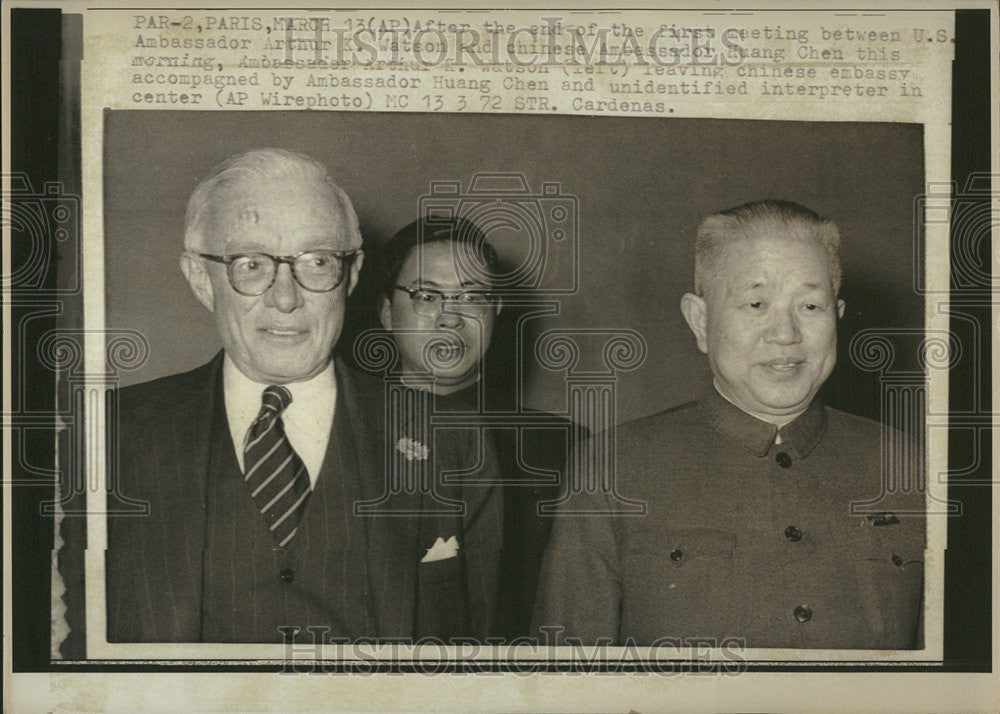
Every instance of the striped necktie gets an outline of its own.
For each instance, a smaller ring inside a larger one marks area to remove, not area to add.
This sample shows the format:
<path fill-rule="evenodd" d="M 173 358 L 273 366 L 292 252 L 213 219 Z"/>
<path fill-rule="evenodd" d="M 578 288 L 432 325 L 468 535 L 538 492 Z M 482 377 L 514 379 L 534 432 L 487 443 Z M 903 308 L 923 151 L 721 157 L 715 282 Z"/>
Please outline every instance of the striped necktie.
<path fill-rule="evenodd" d="M 261 409 L 247 433 L 244 448 L 245 479 L 255 504 L 263 516 L 278 546 L 283 547 L 293 538 L 310 494 L 310 480 L 304 465 L 285 435 L 280 415 L 292 401 L 291 393 L 285 387 L 271 385 L 263 391 Z"/>

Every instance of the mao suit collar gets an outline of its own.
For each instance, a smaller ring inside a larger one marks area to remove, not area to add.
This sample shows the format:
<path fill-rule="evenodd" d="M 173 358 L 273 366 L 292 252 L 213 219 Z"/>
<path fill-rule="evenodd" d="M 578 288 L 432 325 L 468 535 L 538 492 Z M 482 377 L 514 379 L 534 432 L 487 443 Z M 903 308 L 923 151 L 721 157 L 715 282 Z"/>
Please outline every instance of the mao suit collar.
<path fill-rule="evenodd" d="M 780 430 L 777 426 L 763 421 L 743 411 L 720 395 L 714 388 L 710 386 L 699 400 L 712 427 L 737 443 L 745 450 L 757 456 L 766 456 Z M 782 444 L 792 444 L 801 456 L 806 457 L 820 441 L 826 429 L 827 418 L 825 408 L 819 399 L 815 398 L 804 413 L 780 429 Z"/>

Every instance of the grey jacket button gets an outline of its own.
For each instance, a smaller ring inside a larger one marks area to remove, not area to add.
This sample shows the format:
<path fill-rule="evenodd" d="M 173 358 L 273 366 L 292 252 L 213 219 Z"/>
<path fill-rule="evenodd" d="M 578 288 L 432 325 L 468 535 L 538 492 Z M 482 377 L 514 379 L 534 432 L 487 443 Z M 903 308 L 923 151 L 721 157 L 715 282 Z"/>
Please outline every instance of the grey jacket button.
<path fill-rule="evenodd" d="M 784 534 L 787 540 L 794 542 L 800 541 L 803 535 L 802 531 L 794 525 L 790 525 L 785 529 Z"/>

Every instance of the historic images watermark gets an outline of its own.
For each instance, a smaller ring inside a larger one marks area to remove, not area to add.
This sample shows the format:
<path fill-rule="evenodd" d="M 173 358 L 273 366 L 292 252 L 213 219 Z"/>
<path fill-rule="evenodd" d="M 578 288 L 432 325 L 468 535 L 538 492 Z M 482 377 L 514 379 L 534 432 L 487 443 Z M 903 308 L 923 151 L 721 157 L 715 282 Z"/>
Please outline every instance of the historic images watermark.
<path fill-rule="evenodd" d="M 65 326 L 49 327 L 32 342 L 23 336 L 37 331 L 37 324 L 64 312 L 68 301 L 79 300 L 83 292 L 82 259 L 81 197 L 58 182 L 48 182 L 38 190 L 25 173 L 4 176 L 3 222 L 11 231 L 12 262 L 2 277 L 4 290 L 8 293 L 15 323 L 12 329 L 15 370 L 11 377 L 15 398 L 5 419 L 12 433 L 15 474 L 10 484 L 36 486 L 43 480 L 59 485 L 58 498 L 41 504 L 43 516 L 87 513 L 82 496 L 97 489 L 96 471 L 92 446 L 96 433 L 88 432 L 84 417 L 85 409 L 95 409 L 100 402 L 113 403 L 116 394 L 106 388 L 116 386 L 120 372 L 137 368 L 145 362 L 149 353 L 148 339 L 139 331 L 127 329 L 89 330 Z M 29 373 L 38 367 L 53 374 L 59 395 L 54 410 L 39 410 L 31 406 Z M 36 466 L 28 445 L 39 434 L 60 434 L 56 468 Z M 120 493 L 113 479 L 108 481 L 110 513 L 143 513 L 145 506 Z M 84 365 L 85 343 L 89 336 L 97 336 L 104 342 L 106 362 L 90 374 Z M 108 453 L 114 456 L 113 440 L 118 431 L 112 428 L 105 431 L 110 440 Z M 28 344 L 36 345 L 32 354 L 25 351 Z"/>
<path fill-rule="evenodd" d="M 792 40 L 803 48 L 796 53 L 797 59 L 822 59 L 809 45 L 809 31 L 771 26 L 755 30 L 662 24 L 652 29 L 617 21 L 604 25 L 594 21 L 577 23 L 563 17 L 542 17 L 537 24 L 517 24 L 489 21 L 476 26 L 469 23 L 431 20 L 411 23 L 409 19 L 346 18 L 341 24 L 328 17 L 277 17 L 268 24 L 260 17 L 209 16 L 204 18 L 135 14 L 133 29 L 138 32 L 135 47 L 180 50 L 248 50 L 251 46 L 235 37 L 211 36 L 225 31 L 266 32 L 269 38 L 262 50 L 281 52 L 280 56 L 244 57 L 241 66 L 266 68 L 423 65 L 428 66 L 546 65 L 551 66 L 594 64 L 623 65 L 627 63 L 672 66 L 684 63 L 731 65 L 762 58 L 784 60 L 786 51 L 766 57 L 747 47 L 747 40 Z M 193 57 L 185 66 L 214 69 L 215 56 Z M 149 62 L 135 61 L 135 67 L 151 66 Z M 181 31 L 194 36 L 177 37 Z"/>
<path fill-rule="evenodd" d="M 610 673 L 623 672 L 664 675 L 695 673 L 720 676 L 736 676 L 747 672 L 746 643 L 742 638 L 686 637 L 662 637 L 640 647 L 631 639 L 616 645 L 604 640 L 585 646 L 579 639 L 561 637 L 562 627 L 542 626 L 539 637 L 521 637 L 508 641 L 498 638 L 487 638 L 483 641 L 459 638 L 446 641 L 431 636 L 416 640 L 367 639 L 351 640 L 334 637 L 323 627 L 302 628 L 287 626 L 281 628 L 284 653 L 282 674 L 339 674 L 414 673 L 430 676 L 449 673 L 487 673 L 510 672 L 526 675 L 538 672 Z"/>

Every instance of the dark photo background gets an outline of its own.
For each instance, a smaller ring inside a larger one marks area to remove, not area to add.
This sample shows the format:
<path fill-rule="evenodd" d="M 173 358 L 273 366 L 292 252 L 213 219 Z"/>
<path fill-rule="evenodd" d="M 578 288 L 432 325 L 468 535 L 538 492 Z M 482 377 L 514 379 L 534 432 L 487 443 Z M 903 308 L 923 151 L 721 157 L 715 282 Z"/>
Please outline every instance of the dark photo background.
<path fill-rule="evenodd" d="M 536 194 L 544 182 L 555 182 L 578 202 L 579 285 L 576 293 L 561 296 L 559 314 L 532 320 L 530 335 L 552 328 L 626 328 L 640 332 L 649 347 L 644 364 L 618 379 L 618 423 L 692 399 L 709 377 L 708 367 L 679 312 L 680 295 L 692 288 L 693 242 L 697 224 L 703 215 L 751 200 L 771 197 L 796 201 L 835 221 L 841 228 L 846 314 L 840 325 L 838 366 L 823 392 L 830 405 L 875 419 L 880 418 L 879 376 L 852 365 L 847 348 L 853 335 L 864 328 L 923 328 L 925 303 L 915 289 L 914 205 L 923 188 L 923 133 L 920 125 L 685 119 L 376 113 L 116 111 L 105 114 L 105 263 L 106 327 L 139 329 L 150 342 L 149 360 L 142 368 L 122 375 L 126 385 L 189 369 L 206 361 L 221 347 L 211 315 L 195 301 L 178 267 L 186 202 L 197 182 L 221 159 L 252 147 L 273 146 L 299 150 L 323 162 L 346 189 L 357 209 L 368 255 L 341 348 L 374 320 L 371 285 L 376 247 L 415 217 L 432 181 L 458 181 L 466 191 L 476 172 L 519 172 Z M 525 405 L 557 412 L 565 409 L 565 377 L 525 359 Z M 521 263 L 524 238 L 501 230 L 491 236 L 508 262 Z"/>

